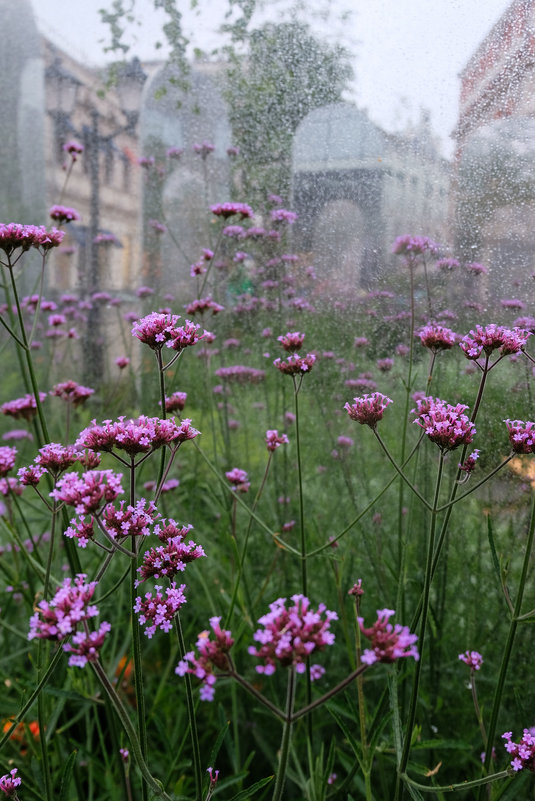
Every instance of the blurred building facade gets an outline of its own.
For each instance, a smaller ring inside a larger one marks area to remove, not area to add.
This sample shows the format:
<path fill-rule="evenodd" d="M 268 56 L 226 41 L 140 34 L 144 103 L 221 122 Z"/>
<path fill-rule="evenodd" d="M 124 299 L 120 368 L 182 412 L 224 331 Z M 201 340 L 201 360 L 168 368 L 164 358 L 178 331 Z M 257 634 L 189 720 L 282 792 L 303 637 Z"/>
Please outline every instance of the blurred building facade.
<path fill-rule="evenodd" d="M 461 84 L 459 116 L 454 135 L 456 141 L 454 190 L 452 196 L 456 244 L 459 255 L 465 260 L 482 262 L 490 268 L 487 288 L 495 297 L 531 296 L 532 275 L 535 269 L 535 0 L 514 0 L 473 54 L 460 75 Z"/>
<path fill-rule="evenodd" d="M 342 289 L 369 288 L 390 273 L 396 261 L 391 252 L 395 237 L 405 233 L 427 235 L 439 242 L 448 241 L 447 213 L 449 186 L 449 163 L 439 156 L 432 137 L 428 119 L 423 114 L 418 126 L 406 134 L 388 134 L 371 122 L 366 113 L 350 103 L 336 103 L 313 110 L 301 123 L 294 138 L 293 157 L 293 207 L 299 215 L 294 234 L 296 249 L 313 253 L 319 279 Z"/>

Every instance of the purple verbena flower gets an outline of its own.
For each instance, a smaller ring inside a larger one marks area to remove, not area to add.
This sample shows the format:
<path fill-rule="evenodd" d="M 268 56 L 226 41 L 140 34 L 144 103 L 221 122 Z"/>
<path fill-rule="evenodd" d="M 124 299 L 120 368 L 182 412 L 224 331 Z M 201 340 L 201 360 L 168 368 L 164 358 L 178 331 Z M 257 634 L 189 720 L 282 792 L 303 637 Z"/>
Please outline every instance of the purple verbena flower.
<path fill-rule="evenodd" d="M 213 672 L 215 668 L 224 673 L 230 672 L 231 666 L 227 655 L 234 642 L 230 631 L 222 630 L 220 626 L 221 617 L 212 617 L 209 622 L 215 639 L 210 640 L 210 632 L 205 630 L 199 634 L 196 646 L 199 652 L 197 657 L 194 651 L 187 652 L 174 670 L 177 675 L 183 676 L 187 673 L 194 675 L 202 682 L 200 694 L 201 700 L 212 701 L 214 696 L 214 687 L 217 677 Z"/>
<path fill-rule="evenodd" d="M 505 422 L 508 430 L 510 443 L 514 452 L 524 454 L 535 453 L 535 423 L 528 421 L 512 420 L 508 419 L 503 421 Z"/>
<path fill-rule="evenodd" d="M 535 773 L 535 737 L 532 730 L 525 728 L 521 739 L 519 743 L 512 742 L 512 732 L 506 732 L 501 736 L 505 741 L 505 747 L 507 751 L 513 758 L 510 764 L 516 772 L 527 769 Z"/>
<path fill-rule="evenodd" d="M 139 624 L 145 626 L 144 633 L 150 640 L 158 628 L 165 632 L 170 632 L 175 615 L 186 602 L 184 592 L 187 586 L 183 584 L 177 587 L 174 581 L 165 591 L 165 596 L 161 586 L 155 585 L 155 594 L 149 591 L 143 598 L 137 597 L 133 609 L 138 615 Z"/>
<path fill-rule="evenodd" d="M 265 439 L 266 443 L 267 450 L 270 452 L 274 452 L 280 445 L 289 443 L 287 435 L 282 433 L 280 436 L 277 430 L 267 430 Z"/>
<path fill-rule="evenodd" d="M 374 429 L 383 416 L 384 411 L 389 404 L 393 402 L 390 398 L 378 392 L 375 392 L 370 395 L 366 394 L 361 397 L 355 397 L 352 406 L 348 402 L 343 406 L 351 419 L 363 424 L 367 425 Z"/>
<path fill-rule="evenodd" d="M 479 670 L 483 662 L 483 657 L 479 652 L 475 651 L 468 651 L 468 650 L 463 653 L 458 655 L 458 659 L 462 661 L 471 668 L 471 671 Z"/>
<path fill-rule="evenodd" d="M 402 657 L 413 657 L 416 661 L 420 658 L 415 644 L 418 638 L 416 634 L 411 634 L 408 627 L 389 623 L 389 618 L 395 614 L 394 610 L 383 609 L 377 611 L 378 618 L 371 628 L 365 628 L 363 618 L 358 618 L 359 627 L 364 636 L 371 640 L 371 648 L 364 651 L 361 658 L 363 663 L 369 665 L 379 662 L 391 663 Z"/>
<path fill-rule="evenodd" d="M 270 605 L 270 611 L 257 621 L 263 626 L 254 633 L 254 640 L 261 645 L 258 649 L 251 645 L 248 649 L 249 654 L 263 660 L 263 664 L 257 665 L 256 672 L 270 675 L 275 672 L 277 664 L 283 667 L 294 665 L 298 673 L 305 673 L 307 658 L 314 652 L 322 651 L 325 647 L 334 643 L 335 636 L 330 630 L 330 621 L 338 619 L 337 613 L 327 610 L 321 602 L 316 612 L 311 608 L 309 599 L 302 595 L 296 594 L 291 597 L 293 604 L 287 610 L 285 598 L 279 598 Z"/>

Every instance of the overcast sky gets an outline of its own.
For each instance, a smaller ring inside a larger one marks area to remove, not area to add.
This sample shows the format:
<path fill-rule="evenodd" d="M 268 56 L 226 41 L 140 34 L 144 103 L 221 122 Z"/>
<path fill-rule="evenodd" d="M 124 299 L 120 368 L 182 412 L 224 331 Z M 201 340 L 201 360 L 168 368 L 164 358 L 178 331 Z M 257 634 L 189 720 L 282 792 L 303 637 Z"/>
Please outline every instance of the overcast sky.
<path fill-rule="evenodd" d="M 452 151 L 451 132 L 456 122 L 459 87 L 458 75 L 475 49 L 510 4 L 510 0 L 351 0 L 331 0 L 332 8 L 352 7 L 353 11 L 350 23 L 343 25 L 336 21 L 336 14 L 332 14 L 331 39 L 341 34 L 344 45 L 349 45 L 355 53 L 356 82 L 353 96 L 359 106 L 366 109 L 373 121 L 388 130 L 400 130 L 410 118 L 417 122 L 421 106 L 430 109 L 433 129 L 440 139 L 442 152 L 449 156 Z M 32 0 L 40 30 L 57 44 L 87 62 L 96 65 L 103 62 L 103 40 L 109 41 L 108 28 L 100 23 L 98 8 L 112 6 L 112 0 Z M 136 15 L 143 24 L 134 29 L 131 55 L 137 54 L 143 59 L 159 58 L 164 51 L 155 49 L 155 43 L 162 40 L 161 25 L 166 16 L 154 11 L 152 0 L 136 0 Z M 195 46 L 207 49 L 217 45 L 218 39 L 214 32 L 226 6 L 225 0 L 199 0 L 199 11 L 196 15 L 184 10 L 185 26 Z M 279 18 L 285 0 L 275 4 Z M 179 7 L 189 6 L 189 1 L 181 0 Z"/>

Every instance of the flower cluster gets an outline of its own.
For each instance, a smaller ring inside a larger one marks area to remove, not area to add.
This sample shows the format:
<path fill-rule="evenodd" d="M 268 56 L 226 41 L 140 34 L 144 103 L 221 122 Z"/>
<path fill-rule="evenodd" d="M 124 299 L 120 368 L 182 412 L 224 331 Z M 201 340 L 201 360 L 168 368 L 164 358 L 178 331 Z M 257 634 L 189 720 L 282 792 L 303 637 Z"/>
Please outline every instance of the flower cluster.
<path fill-rule="evenodd" d="M 98 582 L 85 583 L 86 574 L 78 574 L 73 582 L 70 578 L 66 578 L 50 602 L 43 600 L 39 602 L 37 610 L 30 620 L 29 640 L 36 638 L 61 641 L 72 634 L 77 634 L 80 624 L 84 624 L 83 628 L 73 650 L 67 643 L 63 646 L 65 651 L 72 651 L 72 655 L 69 661 L 69 665 L 82 666 L 88 661 L 94 661 L 97 657 L 105 635 L 110 629 L 109 624 L 104 624 L 90 647 L 81 645 L 89 637 L 85 622 L 91 618 L 98 616 L 99 612 L 96 606 L 90 604 Z"/>
<path fill-rule="evenodd" d="M 103 503 L 109 503 L 117 498 L 119 494 L 123 494 L 124 490 L 121 484 L 122 474 L 117 474 L 110 470 L 91 470 L 80 475 L 74 472 L 65 474 L 58 482 L 55 489 L 49 494 L 56 499 L 74 507 L 77 514 L 86 515 L 95 513 Z"/>
<path fill-rule="evenodd" d="M 186 418 L 178 424 L 172 419 L 163 420 L 157 417 L 151 418 L 142 415 L 136 419 L 126 420 L 123 416 L 114 422 L 107 420 L 98 426 L 94 419 L 90 426 L 81 432 L 76 442 L 76 447 L 85 448 L 96 451 L 110 451 L 114 448 L 125 451 L 132 457 L 140 453 L 146 453 L 167 444 L 177 446 L 186 440 L 195 438 L 199 433 L 191 424 L 191 420 Z"/>
<path fill-rule="evenodd" d="M 287 435 L 282 433 L 280 436 L 277 430 L 267 430 L 266 433 L 266 438 L 265 438 L 267 450 L 270 452 L 274 452 L 280 445 L 289 443 Z"/>
<path fill-rule="evenodd" d="M 77 448 L 71 445 L 67 446 L 57 443 L 50 443 L 39 449 L 38 456 L 34 459 L 35 464 L 44 470 L 48 471 L 51 475 L 56 476 L 78 461 L 81 455 Z"/>
<path fill-rule="evenodd" d="M 16 223 L 0 224 L 0 248 L 9 256 L 20 247 L 24 252 L 33 247 L 39 249 L 46 250 L 60 245 L 64 237 L 64 232 L 53 227 L 49 232 L 44 226 L 26 225 Z"/>
<path fill-rule="evenodd" d="M 517 353 L 523 350 L 529 336 L 532 332 L 518 328 L 509 329 L 495 324 L 490 324 L 485 327 L 477 325 L 475 330 L 471 330 L 459 343 L 466 357 L 471 360 L 477 360 L 483 352 L 488 356 L 495 350 L 499 349 L 502 355 Z"/>
<path fill-rule="evenodd" d="M 508 430 L 510 443 L 514 452 L 518 453 L 527 454 L 535 452 L 535 423 L 528 421 L 512 420 L 508 419 L 504 421 Z"/>
<path fill-rule="evenodd" d="M 76 209 L 59 205 L 53 205 L 49 210 L 49 216 L 54 220 L 61 223 L 64 222 L 68 222 L 80 220 L 80 215 Z"/>
<path fill-rule="evenodd" d="M 171 413 L 177 411 L 181 411 L 184 409 L 187 397 L 187 393 L 185 392 L 176 391 L 170 396 L 165 396 L 165 408 L 166 412 Z"/>
<path fill-rule="evenodd" d="M 149 527 L 159 516 L 154 502 L 142 498 L 136 502 L 135 506 L 127 505 L 122 501 L 118 509 L 111 503 L 105 507 L 101 517 L 102 524 L 112 538 L 119 539 L 128 536 L 147 536 L 151 533 Z"/>
<path fill-rule="evenodd" d="M 225 473 L 227 479 L 232 486 L 232 490 L 243 493 L 247 492 L 250 487 L 250 483 L 248 480 L 248 476 L 247 472 L 238 468 L 233 468 L 232 470 Z"/>
<path fill-rule="evenodd" d="M 5 403 L 0 407 L 0 411 L 5 415 L 11 416 L 16 419 L 23 419 L 30 421 L 34 418 L 37 412 L 37 406 L 35 396 L 27 393 L 24 397 L 12 400 Z M 40 402 L 43 402 L 47 396 L 45 392 L 39 392 Z"/>
<path fill-rule="evenodd" d="M 15 798 L 17 795 L 17 789 L 21 784 L 21 778 L 17 776 L 18 768 L 13 768 L 8 775 L 6 774 L 0 777 L 0 790 L 8 797 Z"/>
<path fill-rule="evenodd" d="M 367 425 L 374 429 L 383 416 L 384 411 L 389 404 L 393 402 L 390 398 L 378 392 L 375 392 L 370 395 L 366 394 L 361 397 L 354 397 L 354 404 L 345 403 L 344 408 L 351 419 L 363 424 Z"/>
<path fill-rule="evenodd" d="M 233 365 L 226 367 L 220 367 L 215 371 L 215 375 L 223 381 L 241 384 L 245 384 L 249 383 L 254 384 L 261 383 L 265 377 L 265 371 L 255 368 L 242 365 Z"/>
<path fill-rule="evenodd" d="M 479 652 L 475 651 L 468 651 L 463 653 L 458 655 L 458 659 L 462 661 L 471 668 L 472 671 L 476 670 L 480 670 L 481 666 L 483 662 L 483 657 Z"/>
<path fill-rule="evenodd" d="M 501 736 L 505 741 L 505 747 L 508 753 L 513 757 L 511 765 L 516 772 L 527 769 L 535 773 L 535 736 L 532 730 L 524 729 L 522 738 L 519 743 L 512 742 L 512 732 L 506 732 Z"/>
<path fill-rule="evenodd" d="M 188 304 L 185 308 L 186 313 L 192 315 L 199 314 L 203 314 L 206 312 L 211 311 L 214 316 L 224 310 L 224 307 L 214 301 L 209 297 L 204 297 L 206 298 L 197 299 Z"/>
<path fill-rule="evenodd" d="M 140 625 L 145 626 L 144 633 L 150 640 L 158 628 L 165 632 L 169 632 L 172 627 L 174 617 L 179 610 L 186 602 L 184 592 L 186 585 L 182 584 L 178 588 L 174 582 L 165 591 L 165 596 L 160 585 L 155 585 L 155 596 L 150 591 L 145 594 L 144 598 L 137 597 L 133 609 L 138 615 Z"/>
<path fill-rule="evenodd" d="M 454 345 L 457 340 L 455 333 L 448 328 L 437 324 L 428 324 L 421 329 L 418 334 L 422 345 L 435 352 L 439 350 L 449 349 Z"/>
<path fill-rule="evenodd" d="M 427 405 L 426 411 L 419 411 L 419 415 L 414 422 L 423 428 L 430 440 L 439 446 L 442 451 L 452 450 L 461 445 L 470 444 L 476 431 L 475 424 L 471 422 L 464 412 L 469 408 L 461 403 L 453 406 L 440 399 L 424 398 Z"/>
<path fill-rule="evenodd" d="M 93 396 L 95 390 L 78 384 L 72 380 L 60 383 L 54 386 L 50 393 L 53 396 L 59 397 L 76 407 L 84 403 L 92 394 Z"/>
<path fill-rule="evenodd" d="M 415 645 L 418 638 L 416 634 L 411 634 L 408 627 L 389 623 L 389 618 L 395 614 L 395 610 L 383 609 L 377 611 L 378 618 L 371 628 L 365 628 L 363 618 L 359 617 L 358 621 L 361 633 L 371 641 L 371 649 L 366 649 L 361 656 L 361 661 L 368 665 L 378 662 L 391 663 L 402 657 L 414 657 L 415 661 L 419 659 L 419 655 Z"/>
<path fill-rule="evenodd" d="M 479 449 L 475 449 L 465 460 L 463 463 L 458 465 L 459 470 L 468 474 L 470 474 L 474 471 L 476 464 L 478 458 L 480 453 Z"/>
<path fill-rule="evenodd" d="M 285 362 L 279 358 L 275 359 L 273 363 L 274 365 L 281 373 L 289 375 L 302 375 L 309 372 L 312 368 L 316 360 L 315 354 L 307 354 L 303 357 L 301 357 L 296 353 L 292 353 Z"/>
<path fill-rule="evenodd" d="M 179 327 L 178 322 L 181 316 L 177 315 L 154 312 L 135 321 L 132 327 L 132 335 L 134 336 L 154 350 L 159 350 L 165 345 L 169 348 L 177 351 L 196 344 L 206 336 L 206 330 L 199 334 L 200 326 L 188 320 Z"/>
<path fill-rule="evenodd" d="M 397 255 L 405 256 L 409 260 L 415 260 L 416 257 L 424 255 L 428 253 L 432 256 L 436 256 L 439 249 L 439 245 L 428 237 L 420 236 L 403 235 L 396 238 L 392 248 L 392 252 Z"/>
<path fill-rule="evenodd" d="M 214 667 L 224 672 L 228 672 L 231 668 L 227 654 L 234 643 L 230 631 L 222 630 L 220 626 L 221 617 L 212 617 L 209 622 L 216 640 L 210 640 L 210 632 L 205 630 L 199 634 L 196 646 L 199 652 L 197 657 L 194 651 L 187 652 L 174 670 L 177 675 L 183 676 L 187 673 L 194 675 L 202 681 L 200 696 L 202 700 L 212 701 L 214 696 L 214 686 L 216 682 L 216 676 L 213 672 Z"/>
<path fill-rule="evenodd" d="M 275 672 L 277 663 L 284 667 L 292 665 L 296 667 L 297 672 L 302 673 L 306 670 L 306 660 L 314 652 L 323 650 L 325 646 L 334 644 L 335 635 L 329 630 L 331 621 L 338 619 L 337 614 L 326 609 L 325 604 L 320 604 L 316 612 L 311 608 L 309 600 L 305 596 L 296 594 L 291 598 L 293 605 L 286 609 L 286 598 L 280 598 L 271 604 L 269 612 L 257 621 L 264 627 L 257 630 L 253 639 L 261 645 L 257 650 L 254 646 L 249 646 L 248 653 L 261 659 L 265 663 L 256 667 L 256 672 L 270 675 Z M 325 671 L 319 666 L 311 666 L 311 678 L 317 678 Z"/>
<path fill-rule="evenodd" d="M 0 477 L 5 477 L 9 471 L 13 469 L 17 453 L 17 449 L 13 447 L 7 446 L 0 446 Z"/>
<path fill-rule="evenodd" d="M 238 216 L 242 219 L 251 218 L 255 215 L 250 206 L 244 203 L 232 202 L 227 202 L 225 203 L 212 205 L 210 208 L 212 213 L 215 215 L 226 219 L 232 216 Z"/>
<path fill-rule="evenodd" d="M 107 622 L 103 621 L 98 630 L 89 632 L 83 631 L 79 631 L 74 634 L 70 643 L 66 643 L 62 646 L 64 651 L 71 654 L 69 661 L 70 666 L 84 667 L 89 662 L 94 662 L 97 660 L 106 636 L 111 629 L 111 625 Z"/>
<path fill-rule="evenodd" d="M 271 211 L 271 218 L 272 222 L 276 223 L 280 223 L 293 224 L 297 219 L 298 215 L 294 212 L 282 208 L 278 208 Z"/>
<path fill-rule="evenodd" d="M 141 577 L 136 581 L 136 586 L 151 577 L 158 579 L 164 577 L 171 579 L 179 572 L 184 571 L 186 564 L 206 555 L 202 547 L 190 540 L 186 543 L 185 539 L 192 527 L 190 526 L 181 527 L 171 518 L 165 525 L 155 527 L 155 533 L 164 544 L 151 549 L 145 552 L 142 564 L 137 570 Z"/>
<path fill-rule="evenodd" d="M 293 353 L 299 350 L 302 346 L 305 338 L 305 334 L 298 332 L 289 332 L 284 335 L 278 337 L 277 339 L 281 344 L 284 349 L 288 352 Z"/>

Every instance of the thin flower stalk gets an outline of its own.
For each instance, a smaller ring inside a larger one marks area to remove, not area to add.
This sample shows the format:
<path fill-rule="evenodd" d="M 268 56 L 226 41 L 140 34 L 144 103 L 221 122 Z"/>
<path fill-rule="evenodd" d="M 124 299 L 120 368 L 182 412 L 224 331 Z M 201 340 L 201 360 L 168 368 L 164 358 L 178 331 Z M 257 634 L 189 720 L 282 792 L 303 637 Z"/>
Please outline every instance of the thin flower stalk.
<path fill-rule="evenodd" d="M 506 642 L 503 649 L 501 664 L 496 686 L 488 729 L 486 754 L 484 766 L 485 770 L 489 770 L 492 758 L 492 747 L 495 735 L 500 705 L 518 624 L 521 613 L 524 594 L 533 544 L 535 529 L 535 492 L 532 491 L 532 501 L 527 540 L 519 585 L 513 611 L 511 618 Z M 479 801 L 484 801 L 484 792 L 482 789 L 479 794 Z"/>
<path fill-rule="evenodd" d="M 287 696 L 285 712 L 285 718 L 279 754 L 279 761 L 274 792 L 272 797 L 273 801 L 282 801 L 286 777 L 287 766 L 290 750 L 291 737 L 293 718 L 293 711 L 295 696 L 295 686 L 296 672 L 293 666 L 288 671 L 288 675 Z"/>
<path fill-rule="evenodd" d="M 202 801 L 202 779 L 200 750 L 194 702 L 190 675 L 185 673 L 186 698 L 189 724 L 193 754 L 193 760 L 195 787 L 195 801 Z M 174 619 L 175 629 L 177 636 L 179 647 L 179 654 L 181 659 L 185 657 L 186 650 L 179 613 L 177 613 Z"/>
<path fill-rule="evenodd" d="M 432 577 L 432 572 L 438 503 L 443 472 L 444 456 L 441 452 L 438 461 L 438 467 L 429 529 L 427 555 L 422 598 L 422 608 L 420 624 L 419 645 L 421 657 L 416 664 L 413 677 L 413 683 L 405 732 L 405 736 L 399 768 L 399 774 L 405 773 L 410 753 L 412 734 L 416 716 L 416 709 L 424 652 L 424 647 L 429 607 L 430 592 Z M 396 783 L 396 799 L 399 798 L 399 777 Z"/>

